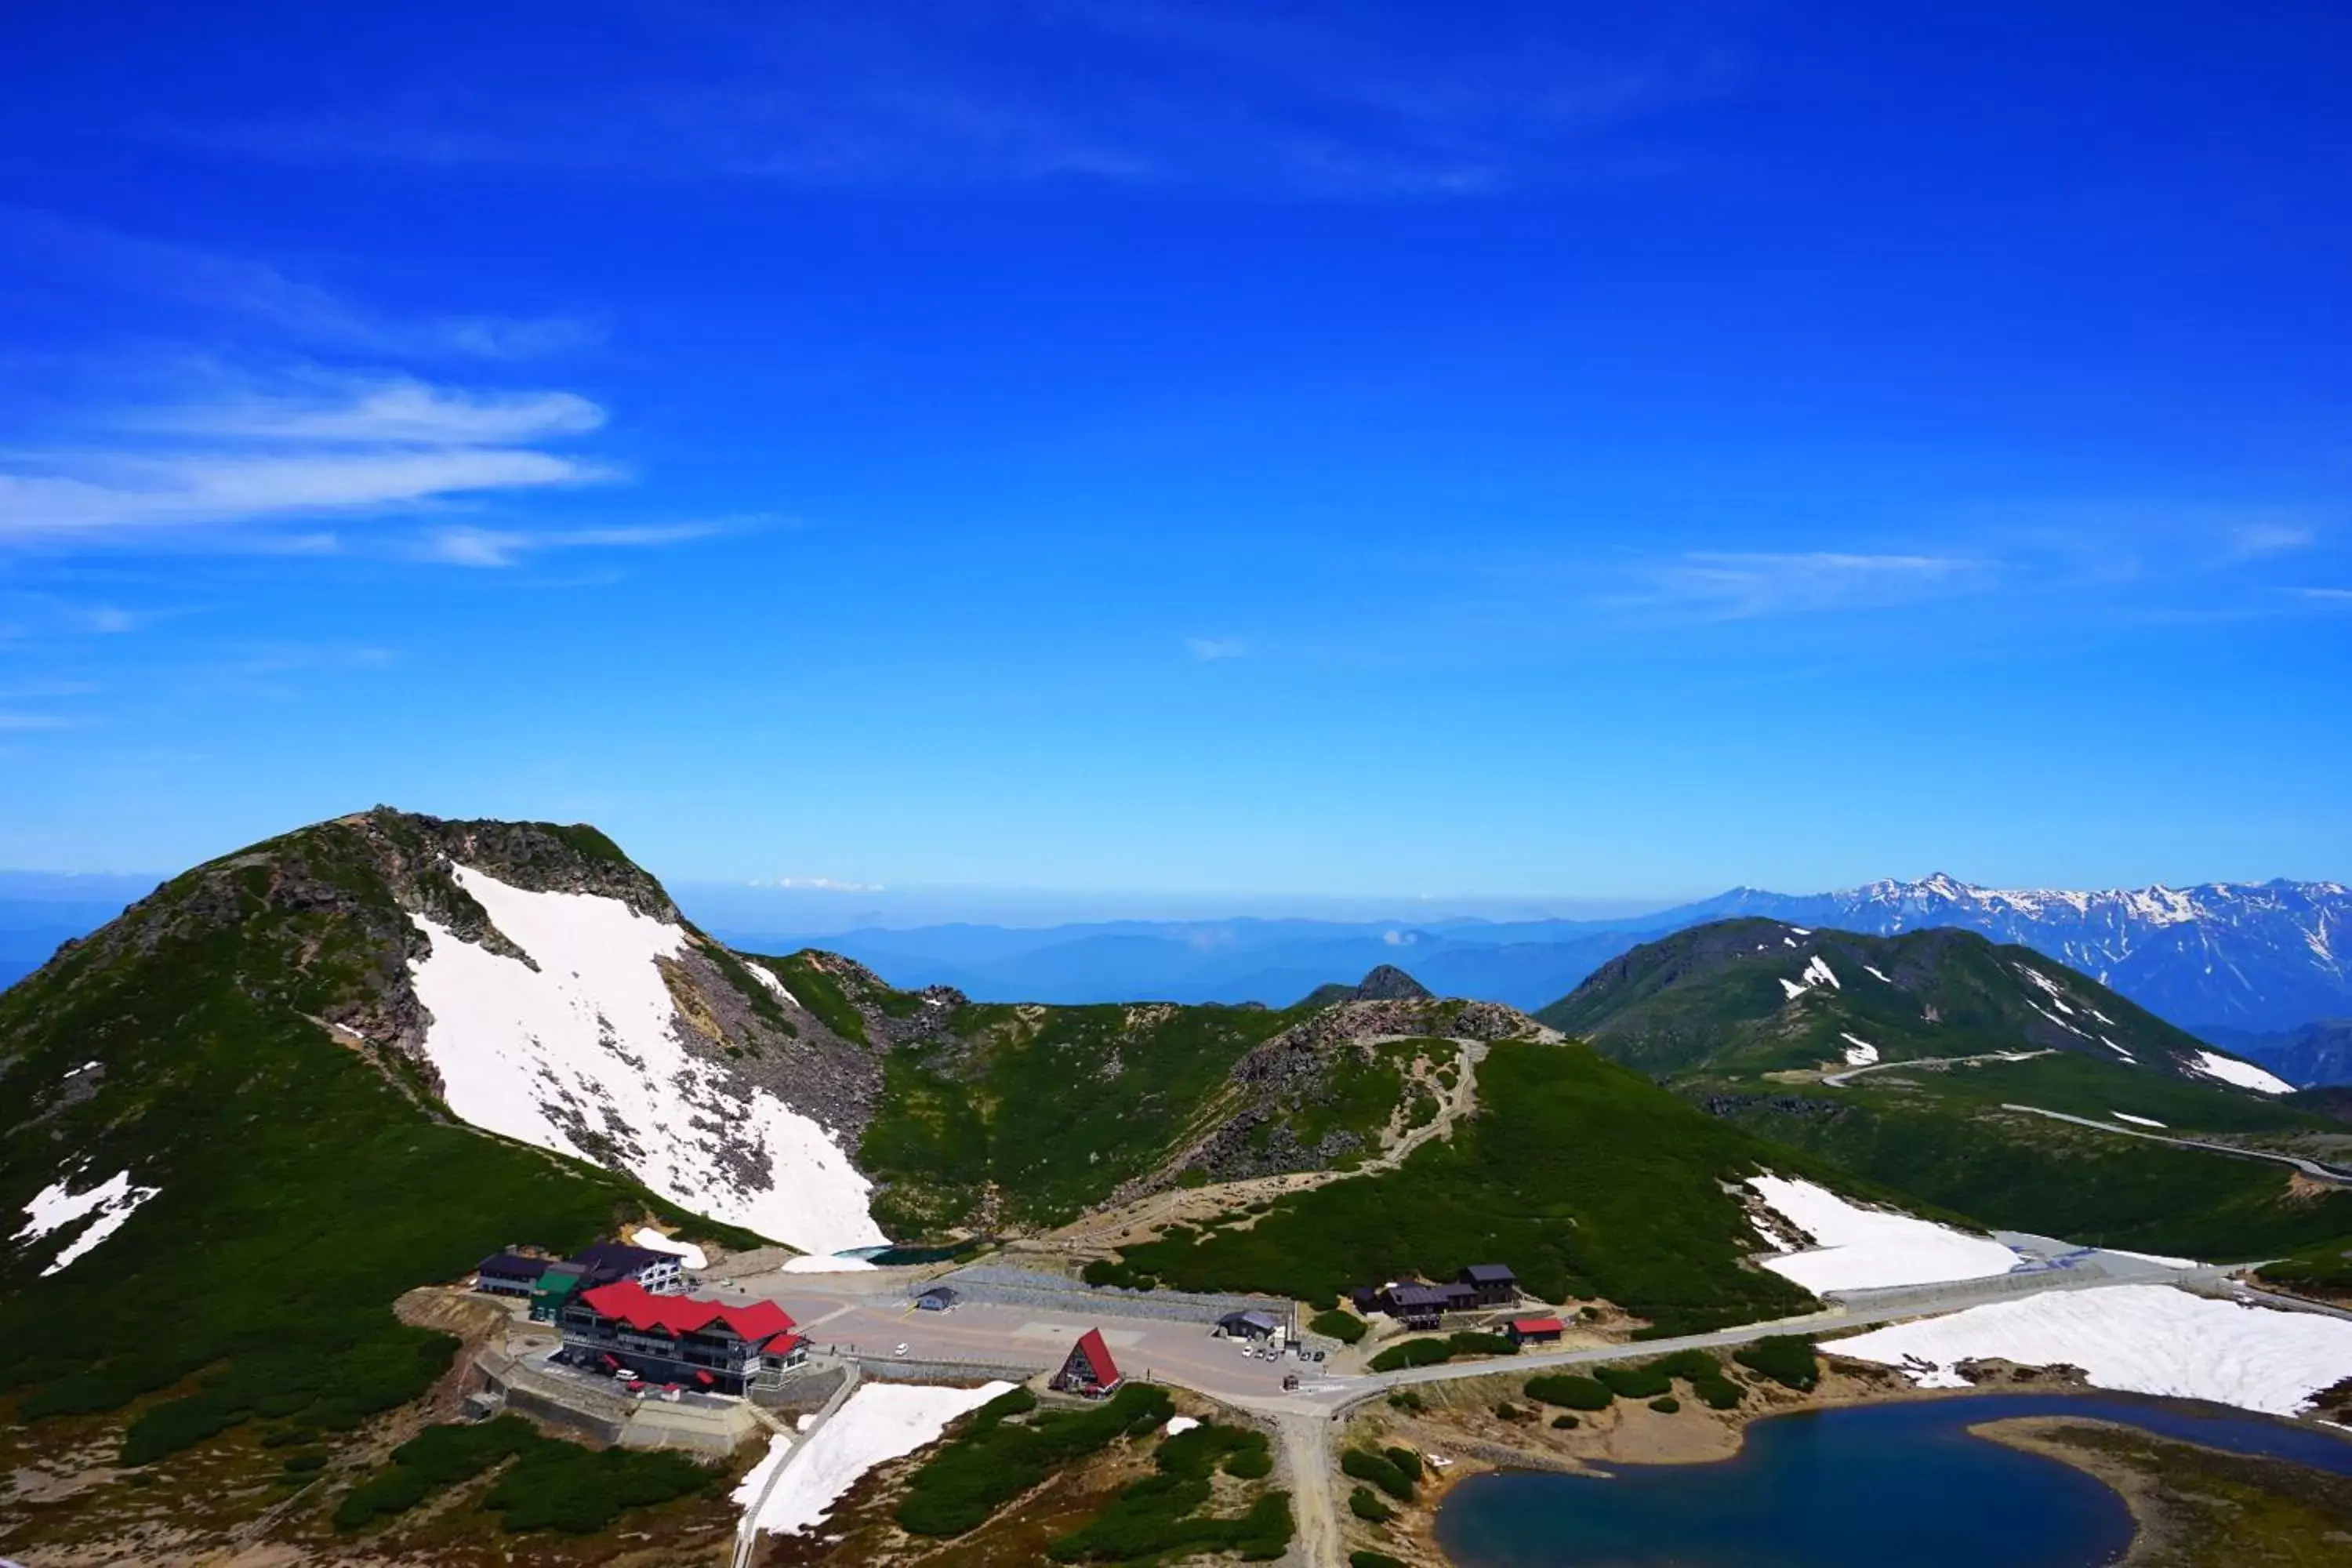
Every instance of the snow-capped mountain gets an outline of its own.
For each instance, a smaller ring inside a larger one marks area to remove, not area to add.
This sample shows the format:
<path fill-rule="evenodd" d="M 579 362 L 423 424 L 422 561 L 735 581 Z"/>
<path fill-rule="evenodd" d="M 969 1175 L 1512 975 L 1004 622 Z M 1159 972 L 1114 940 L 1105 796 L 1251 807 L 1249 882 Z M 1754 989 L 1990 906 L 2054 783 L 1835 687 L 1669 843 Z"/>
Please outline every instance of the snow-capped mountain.
<path fill-rule="evenodd" d="M 2290 1029 L 2311 1020 L 2352 1012 L 2352 889 L 2335 882 L 2226 883 L 2094 891 L 1988 889 L 1939 873 L 1916 881 L 1880 880 L 1843 891 L 1797 896 L 1742 888 L 1676 914 L 1704 918 L 1754 914 L 1807 925 L 1886 935 L 1934 926 L 1958 927 L 2036 950 L 2095 978 L 2150 1010 L 2193 1030 L 2203 1027 L 2257 1032 Z"/>

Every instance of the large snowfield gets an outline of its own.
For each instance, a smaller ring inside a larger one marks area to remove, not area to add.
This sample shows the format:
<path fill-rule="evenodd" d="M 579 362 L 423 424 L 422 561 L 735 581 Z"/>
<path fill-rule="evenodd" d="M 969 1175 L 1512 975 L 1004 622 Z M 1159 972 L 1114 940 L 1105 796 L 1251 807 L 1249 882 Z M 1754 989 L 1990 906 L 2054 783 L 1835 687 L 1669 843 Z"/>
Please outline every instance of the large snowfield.
<path fill-rule="evenodd" d="M 2265 1094 L 2281 1095 L 2294 1092 L 2294 1086 L 2252 1063 L 2208 1050 L 2199 1052 L 2190 1066 L 2192 1070 L 2231 1084 Z"/>
<path fill-rule="evenodd" d="M 837 1411 L 802 1443 L 802 1449 L 786 1468 L 754 1521 L 759 1530 L 781 1534 L 799 1534 L 814 1526 L 867 1470 L 887 1460 L 908 1454 L 937 1439 L 950 1422 L 1015 1385 L 1000 1380 L 971 1388 L 871 1383 L 859 1387 Z M 757 1498 L 748 1479 L 734 1499 L 748 1508 Z M 773 1444 L 761 1467 L 782 1462 L 779 1449 Z"/>
<path fill-rule="evenodd" d="M 161 1189 L 132 1186 L 128 1169 L 81 1193 L 70 1193 L 64 1178 L 36 1194 L 26 1205 L 26 1222 L 11 1238 L 20 1244 L 29 1243 L 91 1215 L 89 1226 L 42 1270 L 42 1277 L 53 1276 L 91 1251 L 121 1227 L 142 1204 L 156 1195 Z"/>
<path fill-rule="evenodd" d="M 2165 1286 L 2122 1286 L 2049 1293 L 1970 1309 L 1947 1317 L 1894 1326 L 1823 1345 L 1832 1352 L 1904 1369 L 1921 1388 L 1967 1386 L 1953 1368 L 1963 1360 L 1999 1358 L 2023 1365 L 2079 1367 L 2095 1386 L 2109 1390 L 2209 1401 L 2280 1415 L 2296 1415 L 2316 1393 L 2352 1376 L 2352 1321 L 2209 1300 Z"/>
<path fill-rule="evenodd" d="M 585 894 L 526 891 L 462 866 L 455 875 L 508 938 L 533 958 L 538 970 L 464 941 L 425 917 L 413 917 L 430 940 L 430 954 L 412 966 L 416 993 L 434 1019 L 424 1042 L 451 1110 L 470 1124 L 543 1147 L 606 1163 L 599 1145 L 650 1188 L 688 1209 L 813 1252 L 887 1243 L 867 1209 L 869 1184 L 819 1124 L 683 1047 L 675 1005 L 655 960 L 677 955 L 687 940 L 682 927 L 639 914 L 617 900 Z"/>
<path fill-rule="evenodd" d="M 1776 1215 L 1814 1238 L 1816 1249 L 1784 1253 L 1760 1259 L 1762 1266 L 1812 1292 L 1936 1283 L 2007 1274 L 2020 1258 L 2002 1244 L 1898 1213 L 1862 1208 L 1811 1183 L 1766 1174 L 1749 1179 L 1747 1184 Z"/>

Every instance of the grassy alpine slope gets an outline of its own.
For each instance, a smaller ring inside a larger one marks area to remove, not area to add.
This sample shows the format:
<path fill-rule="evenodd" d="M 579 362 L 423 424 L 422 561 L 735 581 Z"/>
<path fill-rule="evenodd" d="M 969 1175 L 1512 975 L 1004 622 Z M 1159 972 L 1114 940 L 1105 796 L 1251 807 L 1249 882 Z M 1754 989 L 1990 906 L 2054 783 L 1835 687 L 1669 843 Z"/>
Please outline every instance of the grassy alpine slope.
<path fill-rule="evenodd" d="M 2352 1234 L 2352 1191 L 2299 1184 L 2286 1168 L 2123 1136 L 2132 1128 L 2281 1147 L 2330 1131 L 2328 1120 L 2296 1103 L 2230 1086 L 2186 1068 L 2204 1045 L 2052 960 L 1947 929 L 1879 939 L 1743 920 L 1696 929 L 1633 951 L 1538 1016 L 1589 1038 L 1601 1053 L 1658 1076 L 1739 1128 L 1979 1223 L 2147 1251 L 2231 1260 L 2295 1251 Z M 1885 1065 L 1835 1082 L 1855 1041 L 1870 1044 Z M 2118 1128 L 2112 1134 L 2004 1108 L 2014 1104 L 2065 1112 Z M 1925 1065 L 1951 1058 L 1998 1057 L 1964 1065 Z M 1817 959 L 1836 982 L 1807 974 Z"/>
<path fill-rule="evenodd" d="M 858 1150 L 859 1163 L 883 1186 L 875 1202 L 876 1217 L 893 1235 L 928 1234 L 976 1223 L 1047 1226 L 1070 1219 L 1158 1163 L 1186 1132 L 1202 1124 L 1228 1091 L 1233 1067 L 1253 1047 L 1297 1022 L 1304 1013 L 1250 1008 L 1100 1005 L 1053 1007 L 966 1004 L 954 1008 L 937 1033 L 903 1043 L 884 1058 L 884 1095 Z"/>
<path fill-rule="evenodd" d="M 349 824 L 328 823 L 191 872 L 0 998 L 0 1114 L 15 1131 L 0 1150 L 0 1202 L 17 1206 L 63 1175 L 83 1188 L 122 1170 L 158 1193 L 93 1251 L 52 1276 L 41 1273 L 70 1233 L 10 1249 L 0 1260 L 0 1384 L 17 1421 L 129 1408 L 121 1459 L 142 1464 L 254 1418 L 338 1432 L 418 1396 L 448 1365 L 456 1341 L 396 1321 L 393 1300 L 414 1285 L 462 1276 L 481 1255 L 514 1240 L 572 1247 L 646 1212 L 689 1221 L 625 1177 L 473 1131 L 436 1112 L 425 1085 L 395 1060 L 341 1044 L 312 1019 L 367 1007 L 382 961 L 381 934 L 405 921 L 373 849 Z M 696 1232 L 744 1245 L 754 1238 L 697 1221 Z M 163 1467 L 143 1498 L 168 1498 L 173 1475 Z M 548 854 L 576 852 L 551 835 Z M 192 1498 L 192 1518 L 215 1500 Z"/>
<path fill-rule="evenodd" d="M 1813 1168 L 1800 1155 L 1774 1149 L 1580 1046 L 1496 1043 L 1479 1069 L 1480 1110 L 1445 1139 L 1424 1145 L 1395 1170 L 1339 1182 L 1280 1200 L 1245 1229 L 1230 1226 L 1135 1247 L 1122 1255 L 1126 1265 L 1181 1289 L 1251 1289 L 1326 1302 L 1347 1288 L 1412 1274 L 1447 1279 L 1470 1262 L 1507 1261 L 1528 1289 L 1548 1300 L 1605 1298 L 1675 1333 L 1802 1311 L 1811 1299 L 1784 1279 L 1742 1264 L 1759 1241 L 1724 1183 L 1765 1168 L 1791 1173 Z"/>
<path fill-rule="evenodd" d="M 1455 1035 L 1475 1039 L 1540 1033 L 1523 1014 L 1491 1005 L 1402 996 L 1280 1009 L 1155 1003 L 1063 1006 L 971 1004 L 954 992 L 896 992 L 856 966 L 828 955 L 822 960 L 842 1005 L 857 1013 L 869 1037 L 886 1041 L 882 1090 L 858 1148 L 858 1164 L 877 1181 L 873 1211 L 884 1227 L 903 1237 L 960 1228 L 1041 1227 L 1072 1220 L 1140 1179 L 1212 1181 L 1284 1171 L 1351 1168 L 1379 1148 L 1393 1120 L 1409 1131 L 1438 1115 L 1440 1089 L 1457 1081 Z"/>
<path fill-rule="evenodd" d="M 1888 1061 L 2047 1049 L 2122 1063 L 2129 1056 L 2148 1077 L 2197 1078 L 2186 1067 L 2206 1045 L 2088 978 L 2026 948 L 1999 945 L 1971 932 L 1940 927 L 1888 938 L 1794 928 L 1774 921 L 1751 919 L 1712 923 L 1645 943 L 1602 966 L 1569 995 L 1538 1012 L 1539 1021 L 1591 1040 L 1605 1054 L 1656 1075 L 1682 1076 L 1702 1071 L 1757 1073 L 1843 1063 L 1857 1039 Z"/>

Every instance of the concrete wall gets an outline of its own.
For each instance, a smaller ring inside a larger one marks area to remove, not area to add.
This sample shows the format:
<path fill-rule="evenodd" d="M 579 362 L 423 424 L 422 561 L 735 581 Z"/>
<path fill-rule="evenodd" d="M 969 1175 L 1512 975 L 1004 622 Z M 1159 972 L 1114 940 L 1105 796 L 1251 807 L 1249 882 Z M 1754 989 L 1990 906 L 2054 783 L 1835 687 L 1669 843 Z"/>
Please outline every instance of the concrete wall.
<path fill-rule="evenodd" d="M 919 1360 L 888 1356 L 859 1356 L 856 1357 L 864 1376 L 872 1381 L 929 1383 L 973 1383 L 1000 1379 L 1018 1384 L 1051 1370 L 1050 1366 Z"/>
<path fill-rule="evenodd" d="M 841 1367 L 803 1366 L 788 1373 L 773 1388 L 755 1384 L 751 1394 L 753 1401 L 765 1408 L 796 1410 L 816 1408 L 827 1401 L 847 1374 Z"/>
<path fill-rule="evenodd" d="M 551 1426 L 574 1431 L 604 1444 L 619 1443 L 625 1426 L 621 1421 L 604 1419 L 527 1388 L 509 1385 L 504 1391 L 505 1408 L 531 1416 Z"/>

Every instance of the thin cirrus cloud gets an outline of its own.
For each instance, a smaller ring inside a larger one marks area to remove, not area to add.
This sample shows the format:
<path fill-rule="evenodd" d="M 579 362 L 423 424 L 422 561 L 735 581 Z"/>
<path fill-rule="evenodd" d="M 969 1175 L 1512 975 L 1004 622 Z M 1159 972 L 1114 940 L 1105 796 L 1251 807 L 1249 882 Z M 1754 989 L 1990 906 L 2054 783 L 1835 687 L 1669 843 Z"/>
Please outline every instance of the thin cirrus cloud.
<path fill-rule="evenodd" d="M 1643 568 L 1641 587 L 1607 601 L 1618 609 L 1700 619 L 1734 620 L 1782 615 L 1886 607 L 1930 597 L 1982 588 L 1992 573 L 1986 561 L 1948 555 L 1818 551 L 1789 552 L 1691 552 Z"/>
<path fill-rule="evenodd" d="M 369 309 L 313 280 L 296 276 L 267 262 L 122 232 L 42 209 L 0 203 L 0 259 L 79 289 L 94 289 L 151 300 L 213 323 L 229 320 L 275 338 L 331 351 L 376 356 L 504 360 L 533 358 L 593 343 L 604 334 L 596 324 L 562 315 L 520 316 L 488 312 L 402 316 Z"/>
<path fill-rule="evenodd" d="M 586 548 L 651 548 L 709 538 L 730 531 L 730 525 L 710 521 L 672 523 L 524 531 L 463 526 L 436 529 L 427 534 L 418 553 L 421 559 L 447 564 L 501 569 L 519 564 L 533 554 L 553 551 Z"/>
<path fill-rule="evenodd" d="M 1246 642 L 1243 638 L 1191 637 L 1184 639 L 1185 651 L 1197 662 L 1213 662 L 1244 658 L 1249 650 Z"/>
<path fill-rule="evenodd" d="M 0 540 L 22 542 L 112 542 L 154 539 L 159 533 L 269 525 L 300 518 L 425 510 L 496 494 L 607 483 L 624 476 L 611 465 L 549 447 L 550 442 L 594 430 L 604 422 L 602 408 L 568 392 L 478 393 L 395 378 L 373 381 L 312 382 L 260 395 L 247 392 L 115 419 L 107 446 L 0 454 Z M 284 548 L 286 536 L 264 534 L 264 549 Z"/>
<path fill-rule="evenodd" d="M 1629 28 L 1532 13 L 1472 44 L 1419 16 L 1341 7 L 982 3 L 946 10 L 914 0 L 816 0 L 794 7 L 662 13 L 660 49 L 624 50 L 581 91 L 530 94 L 543 41 L 528 29 L 483 26 L 428 92 L 369 106 L 329 99 L 264 121 L 177 121 L 151 131 L 226 155 L 278 161 L 656 178 L 713 174 L 807 185 L 973 185 L 1054 182 L 1178 188 L 1272 189 L 1307 197 L 1454 197 L 1484 195 L 1518 183 L 1656 171 L 1657 160 L 1624 144 L 1623 132 L 1720 93 L 1738 74 L 1720 42 L 1671 17 Z"/>

